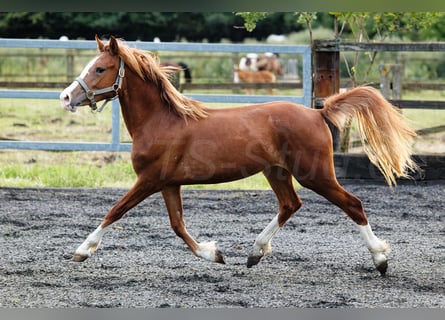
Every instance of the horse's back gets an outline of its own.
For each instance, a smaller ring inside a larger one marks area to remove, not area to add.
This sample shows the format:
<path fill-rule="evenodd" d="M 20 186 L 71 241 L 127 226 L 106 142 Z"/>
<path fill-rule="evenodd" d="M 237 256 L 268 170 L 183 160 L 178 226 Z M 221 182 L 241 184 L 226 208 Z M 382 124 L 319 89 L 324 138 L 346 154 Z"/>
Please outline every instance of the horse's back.
<path fill-rule="evenodd" d="M 239 131 L 234 129 L 238 127 L 249 132 L 251 136 L 259 137 L 268 143 L 276 143 L 281 144 L 286 143 L 297 144 L 300 146 L 305 146 L 313 144 L 322 145 L 329 144 L 331 138 L 329 129 L 324 119 L 319 110 L 312 109 L 302 105 L 286 101 L 271 102 L 239 107 L 223 109 L 210 109 L 209 116 L 205 121 L 210 121 L 212 126 L 223 127 L 227 127 L 229 137 L 233 137 L 233 133 Z"/>
<path fill-rule="evenodd" d="M 315 110 L 302 105 L 287 101 L 274 101 L 265 103 L 246 106 L 230 109 L 220 109 L 214 113 L 226 113 L 227 116 L 235 118 L 242 117 L 240 118 L 246 117 L 250 120 L 248 121 L 258 125 L 258 121 L 267 120 L 269 125 L 271 125 L 277 128 L 282 127 L 288 127 L 293 129 L 314 126 L 318 126 L 325 121 L 318 110 Z"/>

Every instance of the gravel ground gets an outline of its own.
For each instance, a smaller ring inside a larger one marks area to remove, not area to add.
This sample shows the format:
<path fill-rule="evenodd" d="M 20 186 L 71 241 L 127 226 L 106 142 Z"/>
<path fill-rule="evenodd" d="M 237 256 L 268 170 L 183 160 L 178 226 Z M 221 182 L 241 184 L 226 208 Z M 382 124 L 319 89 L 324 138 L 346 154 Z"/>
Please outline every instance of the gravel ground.
<path fill-rule="evenodd" d="M 167 214 L 160 194 L 154 195 L 129 212 L 104 238 L 102 245 L 94 256 L 82 263 L 75 263 L 70 260 L 75 249 L 100 222 L 106 212 L 127 191 L 122 189 L 28 189 L 0 188 L 0 306 L 5 307 L 209 307 L 216 308 L 239 307 L 445 307 L 445 223 L 445 184 L 405 183 L 392 192 L 384 184 L 344 183 L 346 188 L 362 199 L 369 219 L 377 236 L 388 240 L 392 247 L 387 275 L 383 278 L 376 270 L 355 226 L 339 209 L 309 190 L 299 190 L 304 206 L 273 239 L 273 253 L 251 269 L 246 268 L 247 255 L 256 236 L 273 218 L 277 210 L 275 197 L 271 191 L 246 191 L 184 190 L 185 217 L 189 231 L 199 241 L 216 240 L 226 260 L 226 266 L 195 258 L 170 228 Z"/>

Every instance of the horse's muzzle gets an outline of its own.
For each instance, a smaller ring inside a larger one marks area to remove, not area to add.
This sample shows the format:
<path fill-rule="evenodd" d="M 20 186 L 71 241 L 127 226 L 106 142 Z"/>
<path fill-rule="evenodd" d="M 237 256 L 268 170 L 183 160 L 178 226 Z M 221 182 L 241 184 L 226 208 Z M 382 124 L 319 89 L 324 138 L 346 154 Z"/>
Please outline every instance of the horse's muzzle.
<path fill-rule="evenodd" d="M 73 94 L 75 87 L 79 86 L 78 85 L 77 82 L 73 82 L 73 83 L 62 91 L 59 97 L 61 104 L 62 107 L 66 110 L 72 112 L 74 112 L 78 109 L 76 108 L 83 105 L 81 100 L 73 98 Z"/>

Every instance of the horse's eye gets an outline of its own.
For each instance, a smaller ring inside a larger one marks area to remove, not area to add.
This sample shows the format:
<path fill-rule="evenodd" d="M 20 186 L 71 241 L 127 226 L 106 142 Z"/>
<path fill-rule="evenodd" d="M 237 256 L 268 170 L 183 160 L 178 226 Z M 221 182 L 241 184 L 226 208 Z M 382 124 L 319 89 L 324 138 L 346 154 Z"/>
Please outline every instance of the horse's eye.
<path fill-rule="evenodd" d="M 97 67 L 96 70 L 97 75 L 98 74 L 102 74 L 105 70 L 105 68 Z"/>

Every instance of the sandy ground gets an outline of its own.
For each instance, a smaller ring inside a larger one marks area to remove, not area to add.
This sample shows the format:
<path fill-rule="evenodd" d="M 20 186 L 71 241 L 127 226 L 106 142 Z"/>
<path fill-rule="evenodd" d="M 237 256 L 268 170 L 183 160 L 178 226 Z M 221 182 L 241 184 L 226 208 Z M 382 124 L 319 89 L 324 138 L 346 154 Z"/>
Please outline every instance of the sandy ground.
<path fill-rule="evenodd" d="M 257 235 L 276 214 L 276 201 L 272 191 L 230 191 L 184 190 L 185 216 L 189 232 L 200 241 L 216 240 L 226 260 L 226 266 L 195 258 L 170 228 L 166 211 L 160 195 L 154 195 L 129 212 L 105 237 L 96 255 L 82 263 L 71 262 L 71 257 L 75 249 L 100 222 L 106 212 L 126 191 L 122 189 L 28 189 L 0 188 L 0 306 L 5 307 L 203 307 L 220 308 L 237 307 L 445 307 L 445 199 L 445 184 L 404 183 L 391 192 L 385 185 L 362 183 L 344 184 L 347 189 L 362 199 L 375 233 L 390 243 L 392 248 L 387 275 L 383 277 L 377 272 L 354 224 L 337 208 L 309 190 L 299 190 L 304 206 L 274 238 L 272 254 L 250 269 L 245 266 L 249 250 Z"/>

